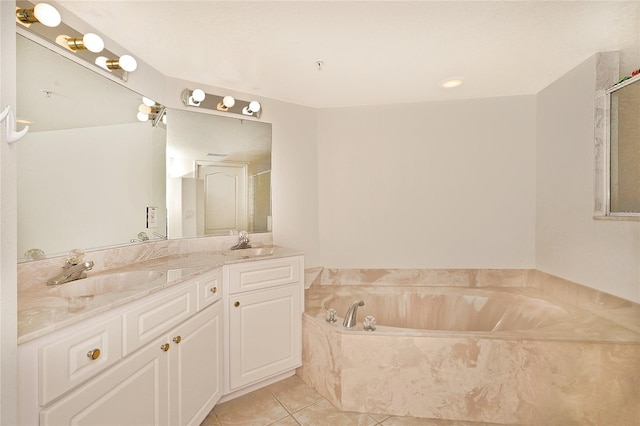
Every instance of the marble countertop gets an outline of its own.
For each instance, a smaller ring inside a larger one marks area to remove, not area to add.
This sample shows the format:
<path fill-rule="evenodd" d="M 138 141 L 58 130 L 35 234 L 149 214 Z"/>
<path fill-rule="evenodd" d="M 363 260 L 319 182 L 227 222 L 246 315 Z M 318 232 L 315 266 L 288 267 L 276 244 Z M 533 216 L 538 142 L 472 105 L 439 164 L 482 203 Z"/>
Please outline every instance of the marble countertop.
<path fill-rule="evenodd" d="M 88 278 L 97 277 L 132 271 L 148 271 L 159 272 L 161 276 L 151 281 L 135 286 L 95 295 L 67 297 L 60 295 L 60 289 L 67 284 L 48 286 L 44 282 L 28 286 L 18 291 L 18 344 L 24 343 L 65 327 L 157 292 L 169 287 L 178 285 L 229 264 L 301 255 L 302 251 L 281 247 L 273 246 L 273 254 L 249 257 L 241 250 L 229 250 L 211 251 L 161 257 L 132 264 L 125 267 L 94 273 L 88 272 Z M 71 284 L 79 282 L 73 280 Z"/>

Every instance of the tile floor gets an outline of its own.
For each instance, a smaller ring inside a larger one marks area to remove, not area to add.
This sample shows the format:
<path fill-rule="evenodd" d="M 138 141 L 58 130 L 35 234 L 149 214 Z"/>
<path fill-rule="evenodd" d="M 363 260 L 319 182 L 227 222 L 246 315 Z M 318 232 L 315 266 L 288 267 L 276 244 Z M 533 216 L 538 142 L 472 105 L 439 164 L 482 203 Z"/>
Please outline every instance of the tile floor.
<path fill-rule="evenodd" d="M 416 418 L 410 417 L 401 417 L 340 411 L 297 376 L 293 376 L 230 401 L 216 405 L 200 426 L 223 426 L 232 425 L 255 426 L 359 426 L 490 426 L 484 423 L 448 421 Z"/>

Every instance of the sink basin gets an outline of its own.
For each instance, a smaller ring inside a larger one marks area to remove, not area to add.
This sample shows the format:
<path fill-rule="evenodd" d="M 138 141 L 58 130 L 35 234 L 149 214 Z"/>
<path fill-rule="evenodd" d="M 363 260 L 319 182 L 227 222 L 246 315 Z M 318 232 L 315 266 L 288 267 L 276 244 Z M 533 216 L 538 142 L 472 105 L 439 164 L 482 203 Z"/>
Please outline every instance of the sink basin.
<path fill-rule="evenodd" d="M 85 297 L 126 290 L 155 280 L 160 278 L 165 274 L 157 271 L 128 271 L 91 277 L 74 281 L 56 286 L 50 289 L 50 295 L 60 297 Z"/>
<path fill-rule="evenodd" d="M 274 254 L 274 247 L 259 247 L 255 248 L 251 248 L 234 250 L 229 250 L 228 253 L 230 255 L 237 256 L 245 258 L 259 257 L 270 256 Z"/>

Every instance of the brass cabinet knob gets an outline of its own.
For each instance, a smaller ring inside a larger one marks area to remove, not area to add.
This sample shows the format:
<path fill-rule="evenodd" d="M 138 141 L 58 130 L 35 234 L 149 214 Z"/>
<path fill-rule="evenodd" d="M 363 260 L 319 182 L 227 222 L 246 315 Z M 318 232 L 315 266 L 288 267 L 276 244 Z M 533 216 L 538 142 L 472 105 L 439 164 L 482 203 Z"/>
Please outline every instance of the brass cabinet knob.
<path fill-rule="evenodd" d="M 167 352 L 169 350 L 170 346 L 170 344 L 168 343 L 161 345 L 161 350 Z"/>
<path fill-rule="evenodd" d="M 212 287 L 210 291 L 215 294 L 216 292 L 217 294 L 217 287 Z"/>
<path fill-rule="evenodd" d="M 181 340 L 181 336 L 177 336 L 172 339 L 176 344 L 179 344 L 180 343 L 182 339 Z"/>
<path fill-rule="evenodd" d="M 96 349 L 91 350 L 88 352 L 87 353 L 87 358 L 88 356 L 91 360 L 95 360 L 99 358 L 101 353 L 100 349 L 96 348 Z"/>
<path fill-rule="evenodd" d="M 238 301 L 237 300 L 234 304 L 235 307 L 239 307 L 240 306 L 240 302 Z"/>

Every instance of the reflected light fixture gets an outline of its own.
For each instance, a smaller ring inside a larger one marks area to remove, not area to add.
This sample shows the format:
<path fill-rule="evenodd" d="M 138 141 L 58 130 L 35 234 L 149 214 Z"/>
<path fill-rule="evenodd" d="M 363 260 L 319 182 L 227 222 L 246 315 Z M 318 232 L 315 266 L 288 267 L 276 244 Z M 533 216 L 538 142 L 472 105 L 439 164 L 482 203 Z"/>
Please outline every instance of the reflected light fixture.
<path fill-rule="evenodd" d="M 96 34 L 92 33 L 86 33 L 83 37 L 79 38 L 66 38 L 66 46 L 73 51 L 77 51 L 83 49 L 87 50 L 94 53 L 100 53 L 104 48 L 104 42 L 102 38 Z"/>
<path fill-rule="evenodd" d="M 103 56 L 99 56 L 95 61 L 95 64 L 101 67 L 106 70 L 110 71 L 112 70 L 121 69 L 127 72 L 134 72 L 137 68 L 137 61 L 132 56 L 128 55 L 123 55 L 116 59 L 109 59 Z"/>
<path fill-rule="evenodd" d="M 188 99 L 188 105 L 195 106 L 200 106 L 200 103 L 204 100 L 206 96 L 205 92 L 201 89 L 194 89 Z"/>
<path fill-rule="evenodd" d="M 245 115 L 249 115 L 251 116 L 260 111 L 261 107 L 260 103 L 259 102 L 254 100 L 250 102 L 248 106 L 243 108 L 242 113 Z"/>
<path fill-rule="evenodd" d="M 228 95 L 223 97 L 222 101 L 217 104 L 217 109 L 223 111 L 229 111 L 227 110 L 235 105 L 235 100 L 232 96 L 228 96 Z"/>
<path fill-rule="evenodd" d="M 61 16 L 56 8 L 46 3 L 37 3 L 33 9 L 16 9 L 16 17 L 17 21 L 24 25 L 28 26 L 32 23 L 40 23 L 48 27 L 57 27 L 61 22 Z"/>
<path fill-rule="evenodd" d="M 142 122 L 148 121 L 152 121 L 152 124 L 155 128 L 161 119 L 165 124 L 165 107 L 148 98 L 144 97 L 143 96 L 142 101 L 138 108 L 138 111 L 136 115 L 137 119 Z"/>

